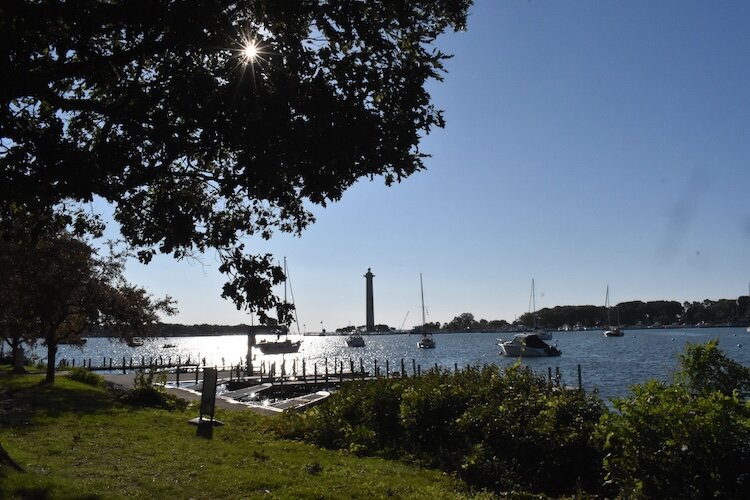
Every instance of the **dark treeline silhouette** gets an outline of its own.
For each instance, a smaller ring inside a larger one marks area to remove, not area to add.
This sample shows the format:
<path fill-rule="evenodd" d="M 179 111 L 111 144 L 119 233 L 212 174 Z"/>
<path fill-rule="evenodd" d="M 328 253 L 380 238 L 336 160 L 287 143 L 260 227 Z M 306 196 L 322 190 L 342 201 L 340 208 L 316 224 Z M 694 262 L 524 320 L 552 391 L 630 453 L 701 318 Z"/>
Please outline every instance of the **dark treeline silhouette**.
<path fill-rule="evenodd" d="M 608 312 L 604 306 L 583 305 L 571 306 L 558 306 L 537 311 L 536 326 L 548 329 L 585 329 L 602 327 L 613 324 L 637 328 L 677 326 L 744 326 L 750 324 L 750 296 L 741 296 L 736 299 L 703 300 L 702 302 L 652 301 L 648 302 L 638 301 L 623 302 L 611 307 Z M 493 331 L 528 328 L 535 324 L 532 313 L 525 313 L 512 323 L 502 320 L 476 320 L 472 313 L 463 313 L 444 325 L 437 323 L 428 325 L 432 331 L 439 330 L 447 332 L 474 331 Z"/>
<path fill-rule="evenodd" d="M 741 296 L 736 299 L 705 300 L 701 302 L 653 301 L 648 302 L 638 301 L 622 302 L 610 308 L 608 321 L 607 309 L 603 306 L 584 305 L 574 306 L 558 306 L 537 311 L 537 326 L 549 329 L 587 329 L 607 326 L 609 322 L 627 327 L 639 328 L 675 326 L 743 326 L 750 325 L 750 296 Z M 532 313 L 525 313 L 512 323 L 504 320 L 476 320 L 472 313 L 463 313 L 444 324 L 437 322 L 425 324 L 427 330 L 432 332 L 495 331 L 522 329 L 533 326 Z M 157 336 L 186 336 L 243 334 L 247 333 L 249 324 L 230 325 L 201 324 L 189 325 L 167 323 L 159 323 L 151 334 Z M 87 336 L 110 336 L 110 332 L 102 328 L 88 330 Z"/>
<path fill-rule="evenodd" d="M 160 323 L 151 331 L 149 336 L 162 337 L 197 336 L 202 336 L 236 334 L 247 334 L 249 325 L 244 324 L 234 325 L 222 325 L 204 324 L 188 325 L 169 323 Z M 105 328 L 92 328 L 87 331 L 85 336 L 94 337 L 106 337 L 113 336 L 111 332 Z"/>

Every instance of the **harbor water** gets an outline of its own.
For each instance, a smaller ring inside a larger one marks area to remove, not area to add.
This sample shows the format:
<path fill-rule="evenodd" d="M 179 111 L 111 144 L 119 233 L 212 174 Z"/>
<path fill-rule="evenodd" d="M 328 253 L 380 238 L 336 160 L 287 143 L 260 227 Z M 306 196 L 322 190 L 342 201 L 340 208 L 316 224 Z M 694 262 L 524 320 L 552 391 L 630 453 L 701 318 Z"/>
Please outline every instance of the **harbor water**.
<path fill-rule="evenodd" d="M 691 329 L 656 329 L 626 330 L 624 337 L 604 337 L 601 330 L 569 332 L 554 332 L 551 342 L 563 352 L 560 357 L 523 358 L 521 363 L 540 373 L 560 372 L 563 385 L 578 385 L 578 365 L 580 365 L 584 390 L 597 390 L 604 399 L 627 395 L 631 386 L 652 379 L 667 381 L 672 377 L 687 343 L 701 344 L 716 337 L 725 355 L 750 368 L 750 335 L 745 328 L 695 328 Z M 388 362 L 391 372 L 400 370 L 402 361 L 409 375 L 415 365 L 423 371 L 437 366 L 447 369 L 493 364 L 503 367 L 516 363 L 519 359 L 500 356 L 497 341 L 511 339 L 514 334 L 466 333 L 435 334 L 436 349 L 417 349 L 418 335 L 365 335 L 365 348 L 351 348 L 346 345 L 345 336 L 305 336 L 299 353 L 280 355 L 264 355 L 254 348 L 255 365 L 275 363 L 279 373 L 283 364 L 287 373 L 291 373 L 294 364 L 300 371 L 303 359 L 309 374 L 316 366 L 319 373 L 344 363 L 345 371 L 353 361 L 357 370 L 361 362 L 366 370 L 374 373 L 374 364 L 383 374 Z M 90 359 L 95 367 L 112 358 L 114 365 L 120 365 L 123 359 L 136 361 L 153 359 L 164 363 L 181 361 L 216 366 L 244 365 L 247 351 L 247 335 L 222 335 L 144 339 L 143 346 L 131 347 L 115 339 L 90 337 L 82 349 L 64 344 L 59 346 L 57 359 L 76 360 L 77 367 Z M 43 360 L 46 354 L 43 346 L 38 346 L 33 353 Z"/>

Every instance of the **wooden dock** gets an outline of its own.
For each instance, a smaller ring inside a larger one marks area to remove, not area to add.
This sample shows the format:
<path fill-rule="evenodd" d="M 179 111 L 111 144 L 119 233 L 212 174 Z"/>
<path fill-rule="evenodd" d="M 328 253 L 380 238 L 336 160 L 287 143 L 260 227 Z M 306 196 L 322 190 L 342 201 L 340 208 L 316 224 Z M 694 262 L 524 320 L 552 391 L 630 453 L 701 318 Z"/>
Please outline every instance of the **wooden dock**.
<path fill-rule="evenodd" d="M 302 407 L 318 402 L 324 398 L 319 392 L 330 393 L 346 382 L 396 378 L 420 377 L 425 371 L 441 369 L 437 363 L 425 370 L 413 358 L 409 364 L 403 358 L 393 366 L 389 360 L 382 362 L 374 360 L 366 367 L 363 359 L 359 358 L 358 362 L 353 359 L 328 361 L 309 363 L 295 360 L 289 371 L 284 364 L 262 362 L 250 366 L 242 365 L 214 367 L 218 372 L 218 384 L 227 390 L 218 394 L 221 398 L 244 404 L 253 404 L 262 397 L 273 402 L 262 405 L 267 409 L 272 405 L 281 410 Z M 140 371 L 156 372 L 164 375 L 166 386 L 198 392 L 202 391 L 202 372 L 207 366 L 186 360 L 162 356 L 155 358 L 105 358 L 95 361 L 90 358 L 81 361 L 61 359 L 59 365 L 61 370 L 78 365 L 93 371 L 125 374 Z M 562 388 L 559 366 L 554 372 L 548 367 L 548 380 L 551 385 Z M 581 368 L 578 364 L 578 387 L 573 389 L 582 389 Z M 454 364 L 453 371 L 457 372 L 463 368 Z"/>

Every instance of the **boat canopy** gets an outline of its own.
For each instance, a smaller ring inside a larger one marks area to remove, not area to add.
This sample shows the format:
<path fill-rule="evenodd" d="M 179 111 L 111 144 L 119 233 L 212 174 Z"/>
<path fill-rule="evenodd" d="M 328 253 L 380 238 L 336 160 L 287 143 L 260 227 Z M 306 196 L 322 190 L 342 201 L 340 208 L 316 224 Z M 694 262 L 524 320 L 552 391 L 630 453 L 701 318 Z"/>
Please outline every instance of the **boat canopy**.
<path fill-rule="evenodd" d="M 550 346 L 544 342 L 541 338 L 534 334 L 529 334 L 524 337 L 524 344 L 529 347 L 540 348 L 544 348 Z"/>

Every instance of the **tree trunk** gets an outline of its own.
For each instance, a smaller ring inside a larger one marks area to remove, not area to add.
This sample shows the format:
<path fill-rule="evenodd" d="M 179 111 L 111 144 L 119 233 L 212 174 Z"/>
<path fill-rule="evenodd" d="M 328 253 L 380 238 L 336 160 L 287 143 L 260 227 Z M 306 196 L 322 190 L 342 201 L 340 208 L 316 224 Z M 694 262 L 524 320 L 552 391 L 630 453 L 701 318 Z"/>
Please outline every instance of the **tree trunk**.
<path fill-rule="evenodd" d="M 53 384 L 55 379 L 55 371 L 56 359 L 57 343 L 56 339 L 50 339 L 48 336 L 47 341 L 47 366 L 45 382 L 49 384 Z"/>
<path fill-rule="evenodd" d="M 25 373 L 26 371 L 24 366 L 25 362 L 24 350 L 23 349 L 22 344 L 19 340 L 18 342 L 13 342 L 11 346 L 12 348 L 12 355 L 13 373 Z"/>

